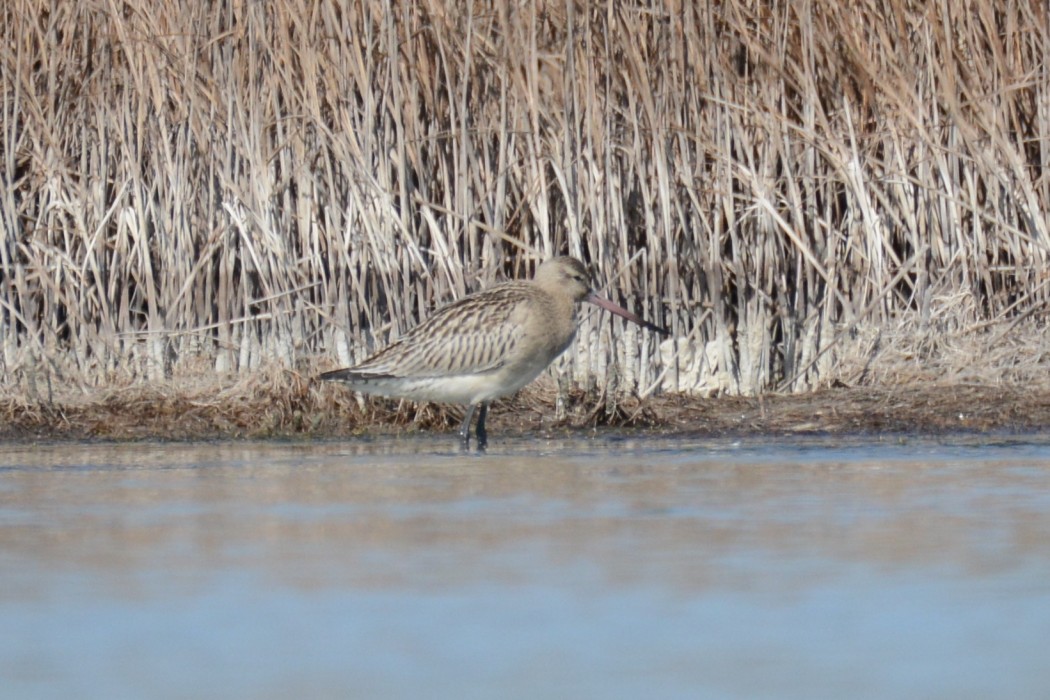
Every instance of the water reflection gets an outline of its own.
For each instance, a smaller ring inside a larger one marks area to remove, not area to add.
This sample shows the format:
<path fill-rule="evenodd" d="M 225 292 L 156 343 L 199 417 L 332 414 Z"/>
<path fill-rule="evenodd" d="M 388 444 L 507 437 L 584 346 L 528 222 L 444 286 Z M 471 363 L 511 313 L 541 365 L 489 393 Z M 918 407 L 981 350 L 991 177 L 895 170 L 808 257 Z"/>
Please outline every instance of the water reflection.
<path fill-rule="evenodd" d="M 35 642 L 0 641 L 0 677 L 16 679 L 20 698 L 84 686 L 85 675 L 103 669 L 105 697 L 153 692 L 155 679 L 178 695 L 259 697 L 263 687 L 221 669 L 263 658 L 269 685 L 329 694 L 351 682 L 385 695 L 417 696 L 441 686 L 454 696 L 519 688 L 521 698 L 550 693 L 565 678 L 597 696 L 670 694 L 805 697 L 846 690 L 850 698 L 917 689 L 929 693 L 978 690 L 1020 697 L 1050 683 L 1038 651 L 1050 630 L 1050 448 L 1035 440 L 997 444 L 950 443 L 731 442 L 607 438 L 586 440 L 502 442 L 484 455 L 458 453 L 431 439 L 301 444 L 178 444 L 9 446 L 0 451 L 0 614 Z M 469 659 L 487 662 L 488 685 L 454 668 Z M 125 668 L 129 642 L 151 671 L 138 679 Z M 202 670 L 191 689 L 176 669 L 196 658 Z M 91 670 L 74 663 L 90 645 Z M 964 659 L 972 672 L 948 673 Z M 290 640 L 306 637 L 304 652 Z"/>

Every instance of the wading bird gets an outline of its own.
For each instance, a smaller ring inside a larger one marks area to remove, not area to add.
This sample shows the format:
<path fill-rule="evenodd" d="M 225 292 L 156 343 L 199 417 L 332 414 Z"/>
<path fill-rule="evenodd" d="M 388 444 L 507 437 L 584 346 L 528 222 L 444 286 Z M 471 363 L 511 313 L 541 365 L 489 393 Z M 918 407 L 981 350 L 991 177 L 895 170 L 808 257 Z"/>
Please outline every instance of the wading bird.
<path fill-rule="evenodd" d="M 480 407 L 476 430 L 478 448 L 484 449 L 487 441 L 485 422 L 490 401 L 512 394 L 534 379 L 571 344 L 577 329 L 577 307 L 582 301 L 592 303 L 643 327 L 665 335 L 669 333 L 592 292 L 586 267 L 572 257 L 557 257 L 540 264 L 533 280 L 508 282 L 468 296 L 444 306 L 398 340 L 357 365 L 320 374 L 320 379 L 342 381 L 359 392 L 412 400 L 464 404 L 468 407 L 459 432 L 464 447 L 469 446 L 470 426 L 475 410 Z"/>

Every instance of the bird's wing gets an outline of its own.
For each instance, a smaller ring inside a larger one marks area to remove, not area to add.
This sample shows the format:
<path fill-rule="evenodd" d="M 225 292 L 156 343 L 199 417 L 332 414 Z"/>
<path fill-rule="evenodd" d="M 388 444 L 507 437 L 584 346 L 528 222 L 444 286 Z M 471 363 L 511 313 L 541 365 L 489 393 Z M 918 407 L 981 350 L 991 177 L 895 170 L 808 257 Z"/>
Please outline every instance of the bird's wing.
<path fill-rule="evenodd" d="M 531 290 L 512 283 L 466 297 L 443 307 L 396 342 L 355 366 L 321 375 L 326 379 L 363 379 L 387 377 L 406 378 L 447 377 L 492 372 L 500 368 L 525 334 L 519 310 Z"/>

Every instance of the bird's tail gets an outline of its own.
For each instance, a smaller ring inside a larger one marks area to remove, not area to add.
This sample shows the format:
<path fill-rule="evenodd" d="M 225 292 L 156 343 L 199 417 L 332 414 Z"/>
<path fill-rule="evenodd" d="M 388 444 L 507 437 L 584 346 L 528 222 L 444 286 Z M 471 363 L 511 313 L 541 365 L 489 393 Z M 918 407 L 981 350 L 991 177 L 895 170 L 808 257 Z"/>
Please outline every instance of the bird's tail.
<path fill-rule="evenodd" d="M 343 368 L 324 372 L 317 376 L 318 378 L 325 381 L 352 381 L 360 379 L 360 374 L 349 368 Z"/>

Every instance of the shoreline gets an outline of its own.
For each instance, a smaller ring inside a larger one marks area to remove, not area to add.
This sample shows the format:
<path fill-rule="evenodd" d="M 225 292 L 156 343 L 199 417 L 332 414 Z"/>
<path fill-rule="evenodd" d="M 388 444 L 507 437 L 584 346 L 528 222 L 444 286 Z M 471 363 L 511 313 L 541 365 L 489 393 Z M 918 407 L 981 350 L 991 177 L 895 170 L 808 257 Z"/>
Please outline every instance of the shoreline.
<path fill-rule="evenodd" d="M 725 396 L 714 398 L 659 396 L 646 399 L 628 398 L 618 401 L 580 394 L 568 397 L 571 408 L 555 418 L 555 398 L 549 387 L 535 387 L 493 404 L 489 419 L 490 436 L 497 441 L 500 435 L 545 438 L 616 429 L 635 435 L 714 437 L 833 435 L 929 435 L 1038 432 L 1050 427 L 1050 387 L 922 384 L 917 386 L 837 387 L 801 394 L 767 394 L 756 397 Z M 463 407 L 372 399 L 359 401 L 354 393 L 307 384 L 289 386 L 287 392 L 259 390 L 245 392 L 200 389 L 182 392 L 147 385 L 108 390 L 73 401 L 34 402 L 21 397 L 0 399 L 0 441 L 10 443 L 80 441 L 192 441 L 266 439 L 299 440 L 412 435 L 454 436 Z"/>

